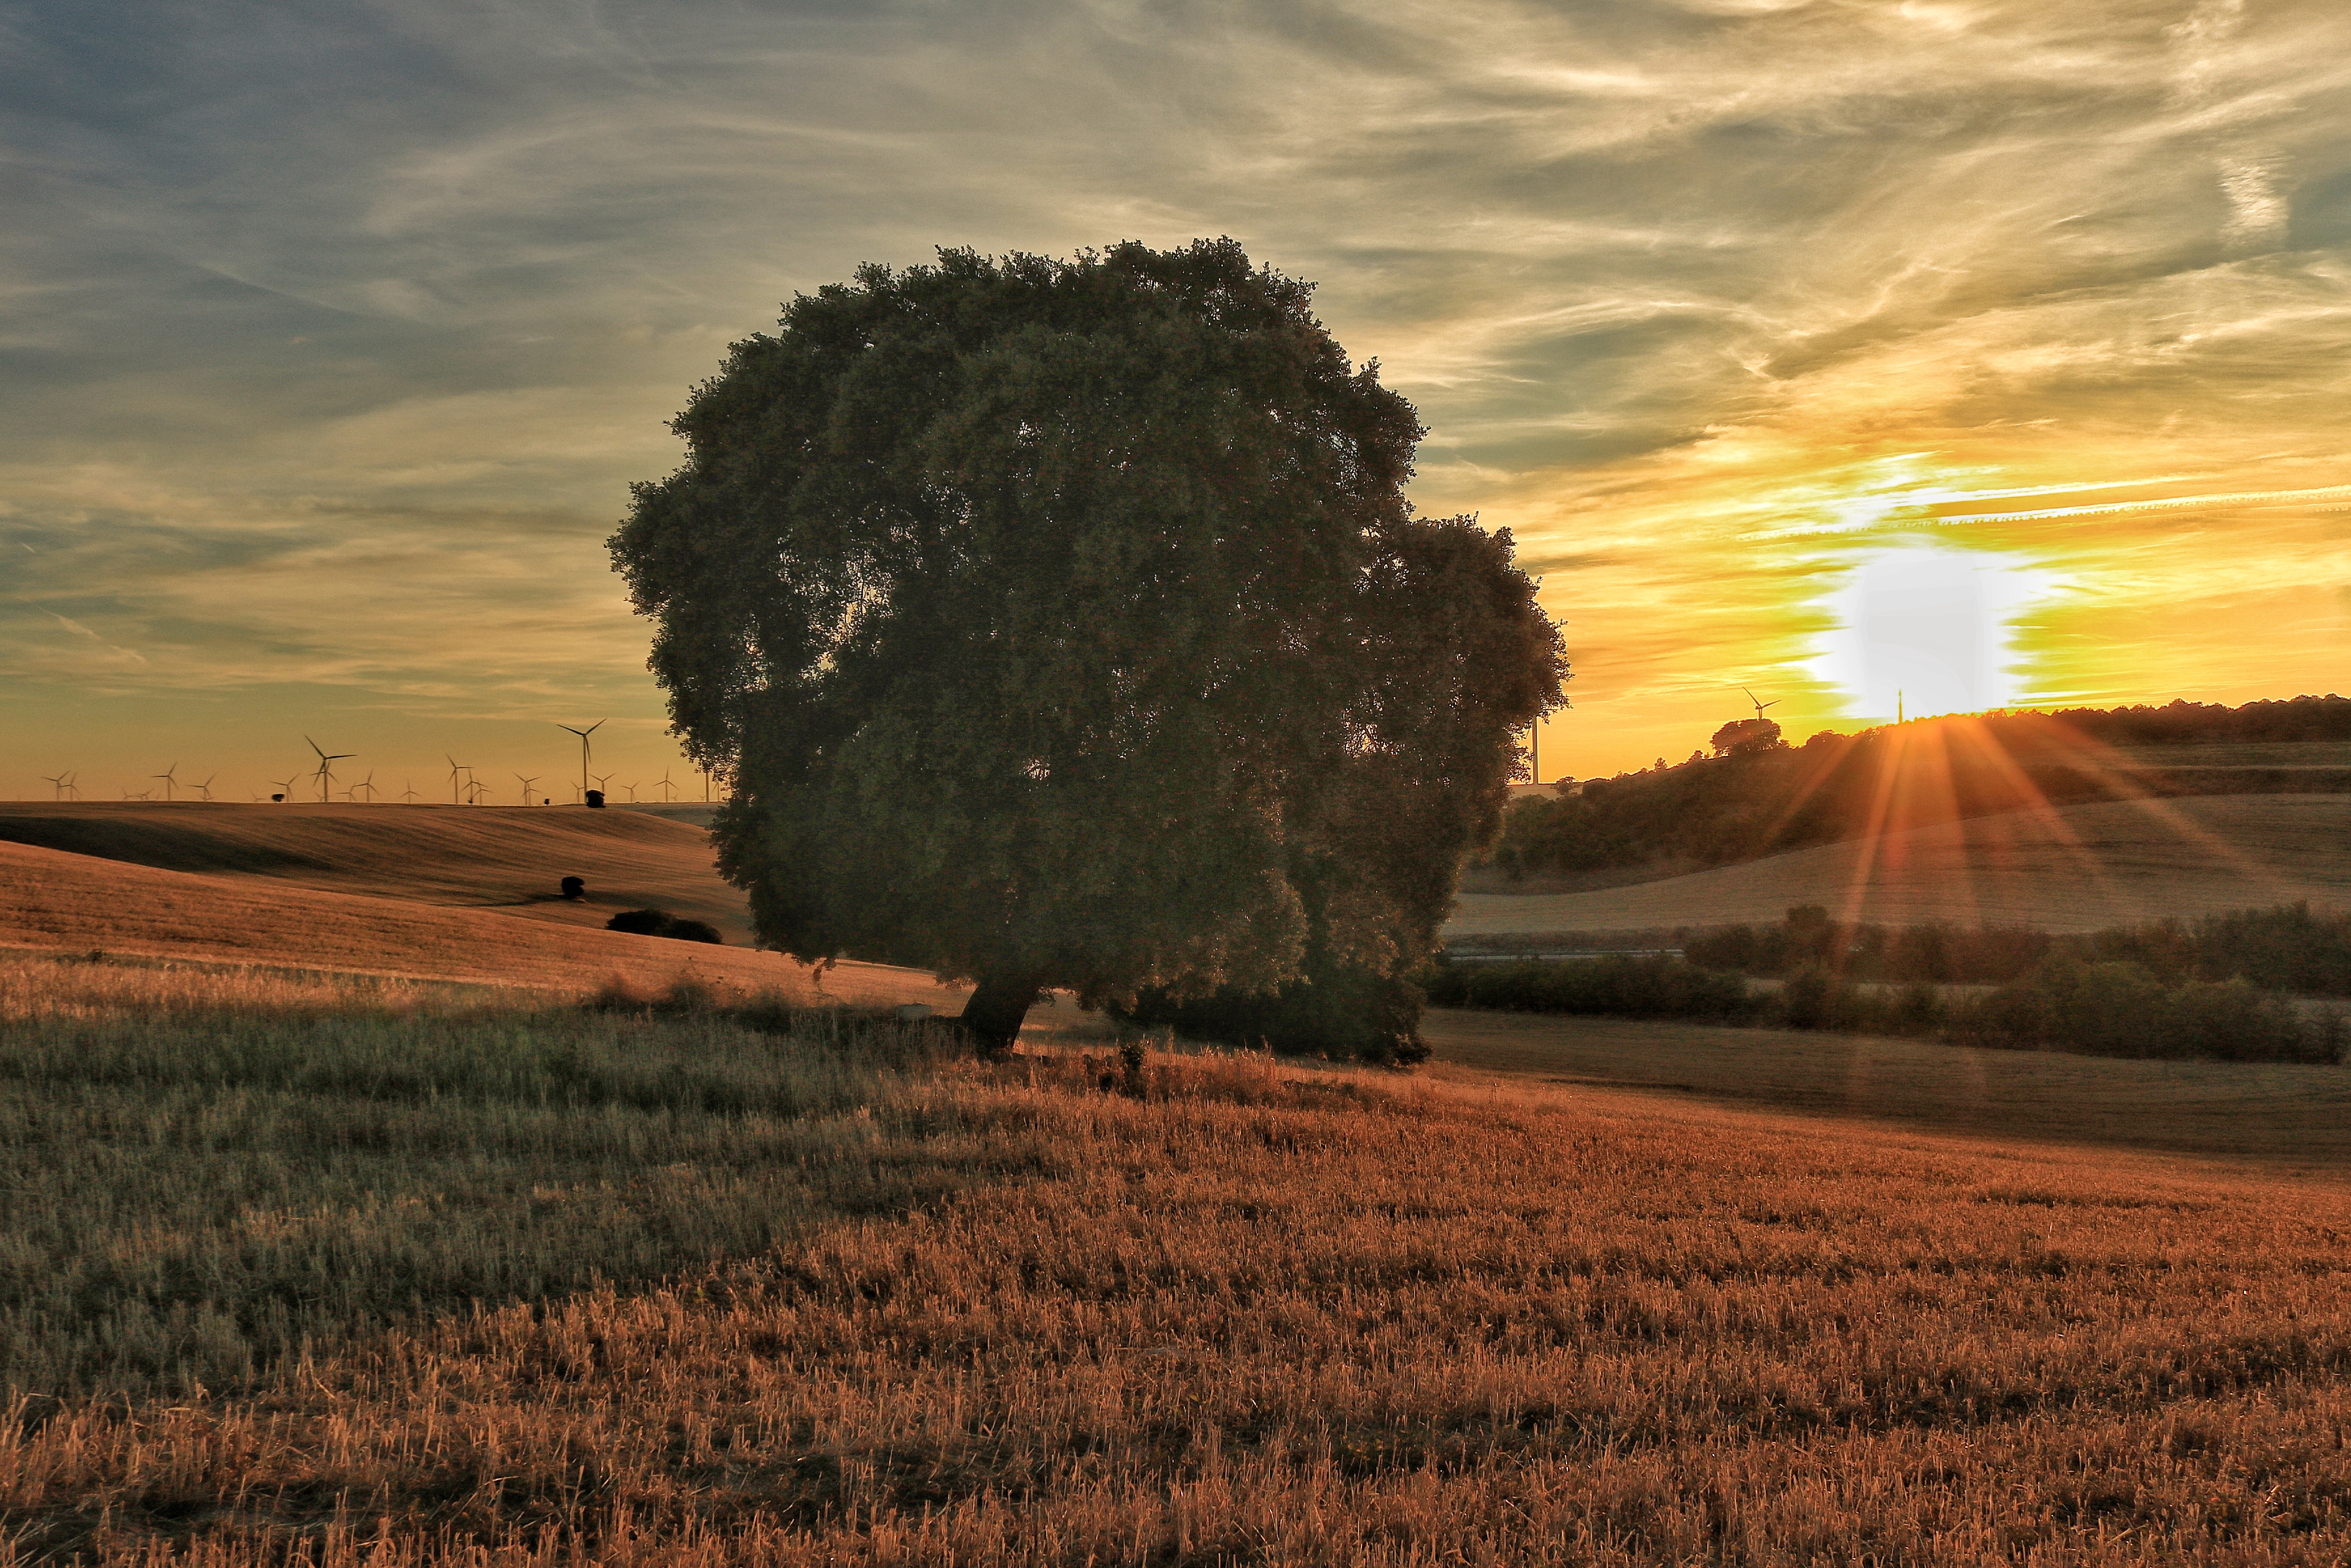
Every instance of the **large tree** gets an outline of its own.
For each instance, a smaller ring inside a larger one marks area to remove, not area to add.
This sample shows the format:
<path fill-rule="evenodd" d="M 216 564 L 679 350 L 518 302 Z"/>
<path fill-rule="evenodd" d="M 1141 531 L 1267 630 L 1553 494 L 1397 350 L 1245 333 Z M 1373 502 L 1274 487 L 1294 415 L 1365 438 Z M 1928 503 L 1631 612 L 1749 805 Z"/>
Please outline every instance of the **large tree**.
<path fill-rule="evenodd" d="M 777 331 L 741 341 L 674 423 L 689 455 L 668 479 L 642 486 L 611 549 L 641 611 L 658 619 L 652 662 L 690 756 L 733 784 L 716 827 L 723 871 L 748 892 L 762 942 L 809 959 L 860 952 L 977 980 L 963 1020 L 985 1046 L 1008 1045 L 1041 988 L 1070 987 L 1089 1002 L 1272 990 L 1300 977 L 1310 949 L 1356 972 L 1390 976 L 1425 960 L 1452 897 L 1460 854 L 1495 831 L 1519 727 L 1562 702 L 1561 645 L 1501 532 L 1416 517 L 1401 495 L 1420 429 L 1411 405 L 1347 358 L 1309 310 L 1311 286 L 1252 265 L 1228 239 L 1162 253 L 1132 244 L 1068 260 L 942 251 L 936 267 L 874 267 L 790 303 Z"/>

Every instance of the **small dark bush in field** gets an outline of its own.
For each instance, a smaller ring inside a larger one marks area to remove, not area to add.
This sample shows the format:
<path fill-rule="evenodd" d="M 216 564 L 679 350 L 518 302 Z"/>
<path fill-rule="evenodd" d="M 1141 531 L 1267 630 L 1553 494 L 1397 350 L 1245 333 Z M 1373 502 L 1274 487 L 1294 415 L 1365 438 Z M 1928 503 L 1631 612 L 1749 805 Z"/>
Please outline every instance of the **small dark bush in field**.
<path fill-rule="evenodd" d="M 605 925 L 608 930 L 723 946 L 723 937 L 716 928 L 703 921 L 673 916 L 664 910 L 648 908 L 623 912 L 611 917 Z"/>
<path fill-rule="evenodd" d="M 585 896 L 585 884 L 583 879 L 575 875 L 563 877 L 559 884 L 561 896 L 568 900 L 578 900 Z"/>

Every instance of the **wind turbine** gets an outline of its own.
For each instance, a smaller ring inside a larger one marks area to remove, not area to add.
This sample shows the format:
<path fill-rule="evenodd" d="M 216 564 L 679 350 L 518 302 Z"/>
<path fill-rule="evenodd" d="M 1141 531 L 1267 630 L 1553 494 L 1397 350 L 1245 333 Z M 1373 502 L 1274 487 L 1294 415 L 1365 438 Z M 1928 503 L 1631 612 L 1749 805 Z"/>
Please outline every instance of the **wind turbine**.
<path fill-rule="evenodd" d="M 1765 709 L 1771 706 L 1777 706 L 1785 699 L 1775 699 L 1768 703 L 1759 701 L 1750 691 L 1743 686 L 1740 688 L 1754 706 L 1756 720 L 1761 721 L 1763 717 Z"/>
<path fill-rule="evenodd" d="M 313 777 L 319 780 L 319 799 L 321 803 L 329 803 L 333 779 L 330 764 L 333 760 L 347 759 L 357 754 L 326 754 L 312 738 L 304 737 L 319 758 L 319 766 Z"/>
<path fill-rule="evenodd" d="M 610 798 L 609 779 L 614 775 L 605 775 L 594 776 L 598 790 Z"/>
<path fill-rule="evenodd" d="M 67 798 L 66 791 L 70 786 L 71 769 L 57 776 L 41 776 L 45 780 L 53 783 L 53 799 L 60 802 Z"/>
<path fill-rule="evenodd" d="M 675 786 L 669 776 L 670 770 L 665 768 L 664 774 L 655 786 L 664 790 L 664 804 L 674 800 Z"/>
<path fill-rule="evenodd" d="M 366 791 L 366 803 L 373 803 L 377 791 L 372 783 L 372 769 L 366 779 L 351 787 L 347 798 L 357 799 L 362 790 Z"/>
<path fill-rule="evenodd" d="M 175 761 L 164 774 L 149 777 L 163 781 L 165 785 L 167 803 L 172 799 L 172 791 L 177 781 L 173 776 L 177 766 Z"/>
<path fill-rule="evenodd" d="M 637 803 L 638 800 L 637 792 L 639 785 L 633 782 L 624 786 L 628 792 L 631 803 Z"/>
<path fill-rule="evenodd" d="M 211 785 L 217 776 L 215 772 L 202 782 L 192 786 L 201 791 L 203 800 L 209 802 L 214 799 Z"/>
<path fill-rule="evenodd" d="M 472 765 L 462 765 L 455 763 L 454 757 L 444 753 L 444 759 L 449 761 L 451 768 L 450 779 L 452 785 L 452 795 L 453 804 L 459 803 L 460 774 L 470 775 Z"/>
<path fill-rule="evenodd" d="M 589 737 L 607 720 L 600 720 L 584 729 L 559 724 L 559 727 L 579 737 L 582 744 L 582 769 L 580 787 L 583 798 L 588 786 L 590 749 Z"/>
<path fill-rule="evenodd" d="M 413 787 L 413 781 L 404 781 L 404 788 L 401 798 L 404 803 L 413 804 L 417 793 Z"/>
<path fill-rule="evenodd" d="M 291 792 L 295 779 L 293 776 L 281 781 L 268 781 L 277 785 L 280 800 L 290 800 Z"/>
<path fill-rule="evenodd" d="M 475 778 L 469 777 L 466 782 L 467 804 L 477 805 L 493 797 L 494 791 L 484 782 Z"/>
<path fill-rule="evenodd" d="M 532 804 L 532 787 L 535 783 L 537 776 L 527 778 L 518 774 L 515 775 L 522 784 L 524 798 L 523 805 L 528 806 Z"/>

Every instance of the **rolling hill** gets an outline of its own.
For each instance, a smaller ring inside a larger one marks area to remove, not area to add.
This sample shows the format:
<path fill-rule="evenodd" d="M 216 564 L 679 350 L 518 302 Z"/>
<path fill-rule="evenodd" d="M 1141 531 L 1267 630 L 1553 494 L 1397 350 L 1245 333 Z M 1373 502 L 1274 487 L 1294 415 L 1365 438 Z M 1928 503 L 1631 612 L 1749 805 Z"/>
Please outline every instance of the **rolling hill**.
<path fill-rule="evenodd" d="M 706 831 L 665 811 L 708 812 L 707 807 L 592 811 L 573 808 L 122 802 L 0 806 L 0 840 L 169 871 L 262 880 L 285 885 L 458 907 L 487 908 L 551 923 L 598 929 L 619 910 L 652 905 L 714 925 L 733 946 L 752 941 L 745 896 L 716 875 Z M 581 876 L 589 891 L 578 904 L 559 897 L 560 880 Z"/>
<path fill-rule="evenodd" d="M 1796 851 L 1673 878 L 1593 891 L 1559 894 L 1465 894 L 1445 932 L 1448 937 L 1664 927 L 1778 920 L 1791 905 L 1818 903 L 1844 920 L 1883 923 L 2030 924 L 2054 930 L 2090 930 L 2116 924 L 2303 900 L 2332 905 L 2351 904 L 2351 793 L 2208 796 L 2105 802 L 1979 817 Z"/>
<path fill-rule="evenodd" d="M 637 990 L 656 991 L 684 976 L 744 989 L 781 991 L 799 1000 L 879 1004 L 922 1001 L 945 1011 L 959 1006 L 965 989 L 940 986 L 927 973 L 845 962 L 820 977 L 778 954 L 649 937 L 516 916 L 514 911 L 453 907 L 273 883 L 261 876 L 189 873 L 16 843 L 0 842 L 0 946 L 198 960 L 534 988 L 569 998 L 618 980 Z"/>

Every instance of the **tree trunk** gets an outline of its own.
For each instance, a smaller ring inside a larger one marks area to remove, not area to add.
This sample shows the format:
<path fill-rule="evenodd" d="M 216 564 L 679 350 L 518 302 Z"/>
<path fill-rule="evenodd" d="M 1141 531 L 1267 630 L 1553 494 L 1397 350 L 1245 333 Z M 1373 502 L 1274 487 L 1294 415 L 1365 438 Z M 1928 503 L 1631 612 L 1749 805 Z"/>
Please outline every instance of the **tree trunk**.
<path fill-rule="evenodd" d="M 957 1022 L 984 1055 L 999 1056 L 1008 1053 L 1040 988 L 1038 977 L 1029 973 L 1012 977 L 999 971 L 982 974 Z"/>

